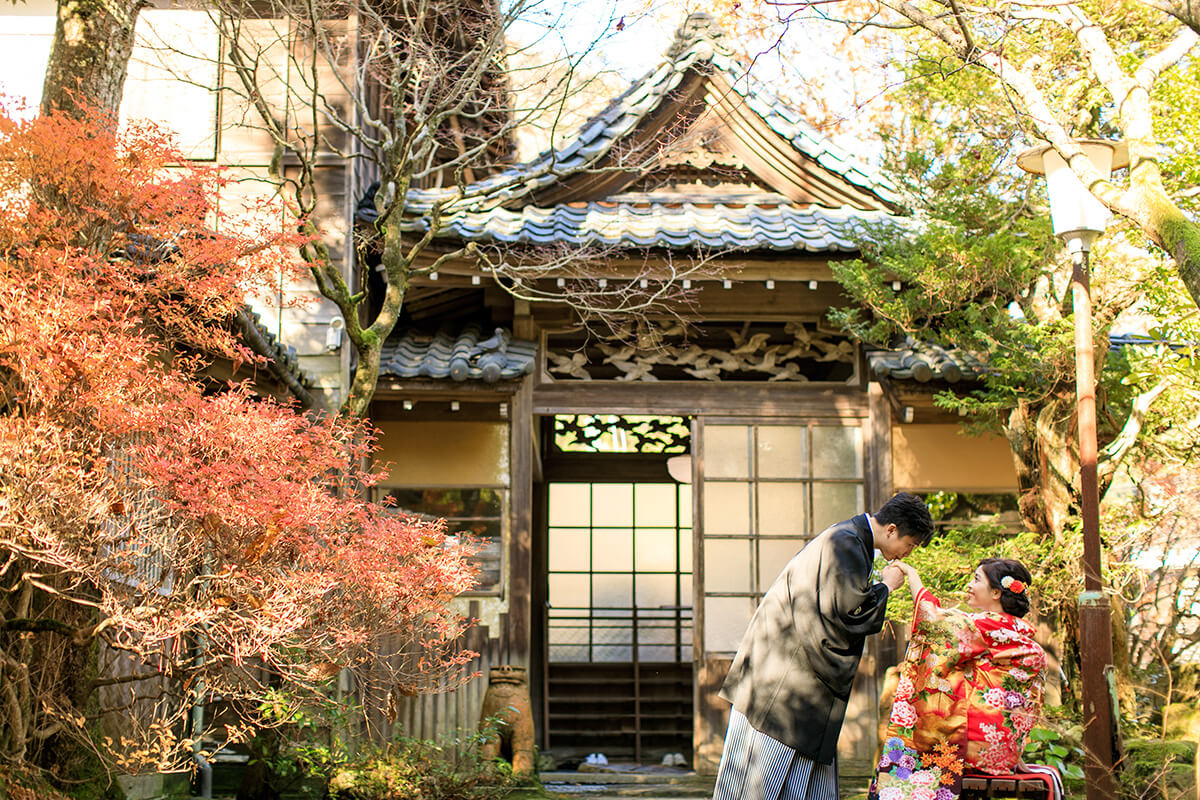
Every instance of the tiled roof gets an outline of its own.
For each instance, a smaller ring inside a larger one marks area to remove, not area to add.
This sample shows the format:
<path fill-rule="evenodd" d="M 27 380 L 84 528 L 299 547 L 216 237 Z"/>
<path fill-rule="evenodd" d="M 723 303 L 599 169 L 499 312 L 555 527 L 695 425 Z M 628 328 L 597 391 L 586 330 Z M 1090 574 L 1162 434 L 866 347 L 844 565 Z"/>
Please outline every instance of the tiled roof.
<path fill-rule="evenodd" d="M 744 66 L 723 42 L 724 35 L 701 13 L 688 19 L 667 59 L 636 82 L 582 126 L 578 135 L 562 148 L 546 150 L 531 161 L 498 173 L 467 188 L 468 193 L 487 197 L 490 205 L 534 192 L 592 164 L 610 151 L 616 142 L 634 130 L 677 86 L 691 69 L 720 74 L 736 94 L 777 133 L 792 143 L 798 151 L 851 183 L 890 202 L 898 199 L 894 186 L 880 175 L 874 174 L 851 154 L 821 135 L 784 102 L 751 82 Z M 445 198 L 444 190 L 410 193 L 415 206 Z"/>
<path fill-rule="evenodd" d="M 311 376 L 304 372 L 299 363 L 297 352 L 293 346 L 282 343 L 261 320 L 261 315 L 255 311 L 247 309 L 247 314 L 267 346 L 267 352 L 259 353 L 270 358 L 285 369 L 306 387 L 311 387 L 313 383 Z"/>
<path fill-rule="evenodd" d="M 852 185 L 888 203 L 896 201 L 895 189 L 882 177 L 872 173 L 845 150 L 821 136 L 783 102 L 749 83 L 744 66 L 724 44 L 722 35 L 705 15 L 693 15 L 683 27 L 667 59 L 589 120 L 571 142 L 467 186 L 409 191 L 405 209 L 408 230 L 421 231 L 429 224 L 420 216 L 439 203 L 445 204 L 442 237 L 484 242 L 527 243 L 568 242 L 670 247 L 710 246 L 723 248 L 821 251 L 857 249 L 851 234 L 855 223 L 887 219 L 886 213 L 845 207 L 834 209 L 795 205 L 782 195 L 767 192 L 744 203 L 669 203 L 649 193 L 636 202 L 613 195 L 606 202 L 566 203 L 547 208 L 520 204 L 533 202 L 533 195 L 597 164 L 666 101 L 691 70 L 719 78 L 731 94 L 799 152 Z M 357 219 L 368 223 L 377 219 L 372 192 L 359 205 Z M 728 105 L 731 100 L 723 95 L 717 102 Z"/>
<path fill-rule="evenodd" d="M 258 312 L 244 306 L 233 318 L 232 323 L 248 346 L 256 353 L 269 359 L 268 370 L 276 376 L 300 402 L 303 408 L 311 408 L 315 401 L 310 392 L 314 384 L 311 376 L 301 368 L 295 348 L 284 344 L 264 325 Z"/>
<path fill-rule="evenodd" d="M 877 377 L 926 383 L 936 380 L 951 383 L 980 380 L 988 370 L 986 363 L 978 357 L 958 348 L 945 348 L 920 342 L 908 337 L 902 345 L 893 350 L 874 350 L 866 353 L 871 372 Z M 1180 346 L 1146 336 L 1133 334 L 1115 334 L 1109 336 L 1109 350 L 1119 350 L 1126 347 L 1165 345 L 1174 349 Z"/>
<path fill-rule="evenodd" d="M 466 241 L 514 244 L 541 244 L 610 245 L 652 247 L 707 247 L 724 249 L 798 251 L 857 251 L 856 235 L 866 223 L 886 224 L 897 219 L 882 212 L 803 208 L 780 202 L 765 205 L 713 203 L 593 202 L 566 204 L 550 208 L 526 207 L 517 211 L 498 209 L 484 212 L 464 212 L 452 217 L 442 234 Z M 428 223 L 424 218 L 411 221 L 409 230 L 423 231 Z"/>
<path fill-rule="evenodd" d="M 945 348 L 916 341 L 909 337 L 899 349 L 870 351 L 866 354 L 872 375 L 881 378 L 915 381 L 925 383 L 935 380 L 951 383 L 980 380 L 986 371 L 986 366 L 980 359 L 958 348 Z"/>
<path fill-rule="evenodd" d="M 536 342 L 513 339 L 505 328 L 496 328 L 490 337 L 484 338 L 480 326 L 472 323 L 459 330 L 444 325 L 436 334 L 409 329 L 393 334 L 382 348 L 380 375 L 404 378 L 450 378 L 455 381 L 480 380 L 488 383 L 517 378 L 533 371 L 537 347 Z"/>

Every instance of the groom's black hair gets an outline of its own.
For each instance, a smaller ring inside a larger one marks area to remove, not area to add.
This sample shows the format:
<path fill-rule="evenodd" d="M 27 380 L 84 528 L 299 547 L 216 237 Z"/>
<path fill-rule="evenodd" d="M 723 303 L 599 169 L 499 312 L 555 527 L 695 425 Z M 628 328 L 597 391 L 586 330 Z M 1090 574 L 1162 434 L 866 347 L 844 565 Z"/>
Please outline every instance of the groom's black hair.
<path fill-rule="evenodd" d="M 875 520 L 884 525 L 895 524 L 900 535 L 915 539 L 919 545 L 924 546 L 930 541 L 934 534 L 935 530 L 929 510 L 921 498 L 911 493 L 901 492 L 892 497 L 874 515 Z"/>

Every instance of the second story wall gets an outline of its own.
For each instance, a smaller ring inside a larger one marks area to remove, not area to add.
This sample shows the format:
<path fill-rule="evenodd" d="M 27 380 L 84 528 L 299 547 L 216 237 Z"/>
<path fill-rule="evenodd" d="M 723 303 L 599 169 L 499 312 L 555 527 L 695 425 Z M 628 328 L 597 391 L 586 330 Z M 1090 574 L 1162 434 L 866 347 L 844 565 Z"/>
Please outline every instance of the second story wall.
<path fill-rule="evenodd" d="M 171 132 L 186 158 L 227 166 L 229 182 L 220 193 L 221 212 L 237 217 L 249 200 L 276 197 L 281 188 L 277 175 L 296 175 L 296 164 L 280 153 L 260 115 L 268 109 L 286 134 L 296 135 L 313 116 L 309 102 L 311 85 L 300 69 L 310 48 L 285 20 L 245 20 L 240 32 L 247 42 L 245 52 L 258 56 L 257 87 L 246 88 L 229 65 L 230 29 L 211 11 L 159 2 L 144 9 L 139 16 L 136 45 L 129 67 L 120 115 L 123 125 L 147 120 Z M 327 406 L 336 407 L 344 397 L 349 367 L 349 347 L 338 345 L 329 328 L 341 316 L 335 306 L 321 296 L 312 280 L 288 281 L 282 279 L 269 295 L 247 298 L 265 328 L 297 353 L 301 367 L 315 381 L 314 394 Z M 55 4 L 44 0 L 0 5 L 0 90 L 9 101 L 25 102 L 27 115 L 36 112 L 54 32 Z M 313 175 L 322 196 L 313 218 L 342 275 L 350 275 L 354 267 L 350 223 L 354 199 L 346 189 L 353 183 L 349 161 L 325 150 Z M 346 90 L 327 70 L 319 87 L 325 102 L 347 105 Z M 319 132 L 336 148 L 343 143 L 327 127 Z M 279 213 L 280 226 L 295 224 L 286 214 Z M 350 33 L 344 23 L 334 31 L 343 38 Z"/>

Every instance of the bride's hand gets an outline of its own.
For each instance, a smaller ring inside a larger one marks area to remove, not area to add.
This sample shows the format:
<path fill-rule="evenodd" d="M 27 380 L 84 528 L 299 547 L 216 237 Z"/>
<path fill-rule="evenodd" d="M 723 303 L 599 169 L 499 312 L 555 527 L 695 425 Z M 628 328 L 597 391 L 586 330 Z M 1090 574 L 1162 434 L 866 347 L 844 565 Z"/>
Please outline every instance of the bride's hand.
<path fill-rule="evenodd" d="M 898 560 L 891 562 L 891 565 L 896 567 L 901 570 L 907 579 L 910 590 L 914 597 L 923 587 L 919 574 L 915 568 L 902 561 Z"/>

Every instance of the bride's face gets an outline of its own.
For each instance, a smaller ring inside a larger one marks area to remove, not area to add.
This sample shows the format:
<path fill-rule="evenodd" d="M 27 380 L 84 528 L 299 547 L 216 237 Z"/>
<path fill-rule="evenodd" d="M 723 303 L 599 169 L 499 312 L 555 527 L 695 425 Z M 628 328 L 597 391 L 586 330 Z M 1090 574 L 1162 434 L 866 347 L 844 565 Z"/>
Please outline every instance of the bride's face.
<path fill-rule="evenodd" d="M 1003 610 L 1000 602 L 1001 590 L 993 588 L 989 582 L 981 567 L 978 567 L 966 589 L 966 602 L 969 607 L 977 610 L 994 612 Z"/>

